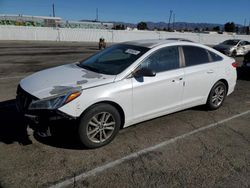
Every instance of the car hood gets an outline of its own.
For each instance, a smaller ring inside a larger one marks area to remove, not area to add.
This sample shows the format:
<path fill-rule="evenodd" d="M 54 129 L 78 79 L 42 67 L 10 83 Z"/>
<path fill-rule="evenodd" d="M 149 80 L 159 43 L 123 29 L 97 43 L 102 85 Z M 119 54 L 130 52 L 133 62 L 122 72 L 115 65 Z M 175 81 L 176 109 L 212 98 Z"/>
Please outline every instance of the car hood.
<path fill-rule="evenodd" d="M 69 64 L 63 65 L 58 67 L 47 69 L 33 74 L 21 80 L 20 85 L 23 89 L 32 95 L 40 99 L 69 92 L 73 90 L 86 89 L 91 87 L 95 87 L 97 86 L 114 82 L 116 75 L 107 75 L 101 74 L 84 69 L 80 67 L 75 64 Z"/>

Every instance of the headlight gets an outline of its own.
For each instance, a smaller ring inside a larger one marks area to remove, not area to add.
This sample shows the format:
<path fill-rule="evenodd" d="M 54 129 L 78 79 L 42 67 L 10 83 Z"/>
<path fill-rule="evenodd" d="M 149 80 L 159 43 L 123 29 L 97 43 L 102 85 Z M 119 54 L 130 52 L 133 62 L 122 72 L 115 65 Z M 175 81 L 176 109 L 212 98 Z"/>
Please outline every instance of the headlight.
<path fill-rule="evenodd" d="M 81 95 L 81 91 L 76 91 L 74 92 L 62 95 L 56 96 L 51 97 L 35 101 L 32 101 L 30 105 L 29 106 L 29 110 L 47 109 L 51 110 L 59 108 L 64 105 L 68 103 L 76 98 Z"/>

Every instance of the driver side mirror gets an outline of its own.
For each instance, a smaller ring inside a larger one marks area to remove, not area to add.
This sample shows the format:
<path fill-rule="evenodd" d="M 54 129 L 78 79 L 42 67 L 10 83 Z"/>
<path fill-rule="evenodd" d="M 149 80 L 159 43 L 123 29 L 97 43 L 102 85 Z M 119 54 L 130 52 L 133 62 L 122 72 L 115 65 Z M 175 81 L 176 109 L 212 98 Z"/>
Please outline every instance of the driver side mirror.
<path fill-rule="evenodd" d="M 142 68 L 138 70 L 132 75 L 136 78 L 141 77 L 154 77 L 156 74 L 157 73 L 153 70 L 146 68 Z"/>

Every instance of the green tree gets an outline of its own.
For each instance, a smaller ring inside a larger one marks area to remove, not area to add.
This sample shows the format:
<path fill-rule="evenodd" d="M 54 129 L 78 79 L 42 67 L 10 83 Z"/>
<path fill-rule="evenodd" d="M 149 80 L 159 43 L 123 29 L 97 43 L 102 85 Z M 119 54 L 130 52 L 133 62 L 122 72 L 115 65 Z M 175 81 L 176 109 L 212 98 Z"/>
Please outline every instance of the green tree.
<path fill-rule="evenodd" d="M 214 31 L 218 31 L 216 32 L 220 31 L 220 27 L 218 26 L 215 26 L 215 28 L 214 26 L 212 30 Z"/>
<path fill-rule="evenodd" d="M 199 32 L 199 28 L 197 26 L 194 30 L 195 32 Z"/>
<path fill-rule="evenodd" d="M 141 22 L 137 24 L 137 29 L 140 30 L 147 30 L 148 29 L 147 24 L 148 23 L 142 22 Z"/>
<path fill-rule="evenodd" d="M 224 30 L 227 32 L 235 32 L 235 27 L 236 27 L 234 23 L 235 22 L 227 22 L 224 26 Z"/>
<path fill-rule="evenodd" d="M 117 24 L 119 25 L 115 25 L 113 29 L 118 30 L 125 30 L 125 26 L 122 24 Z"/>

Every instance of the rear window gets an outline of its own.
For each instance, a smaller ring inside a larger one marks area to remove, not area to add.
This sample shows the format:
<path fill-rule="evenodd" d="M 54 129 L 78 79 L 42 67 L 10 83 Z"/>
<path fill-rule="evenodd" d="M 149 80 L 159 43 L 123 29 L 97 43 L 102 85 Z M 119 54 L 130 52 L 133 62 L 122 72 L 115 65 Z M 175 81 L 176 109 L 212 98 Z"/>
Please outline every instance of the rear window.
<path fill-rule="evenodd" d="M 213 62 L 216 61 L 221 61 L 223 58 L 217 54 L 213 52 L 209 51 L 208 51 Z"/>
<path fill-rule="evenodd" d="M 207 50 L 199 47 L 193 46 L 182 46 L 183 50 L 185 59 L 185 62 L 186 66 L 190 66 L 202 64 L 210 62 L 209 58 L 209 54 L 208 54 Z"/>
<path fill-rule="evenodd" d="M 240 40 L 227 40 L 223 42 L 220 44 L 227 45 L 237 45 L 239 41 Z"/>

